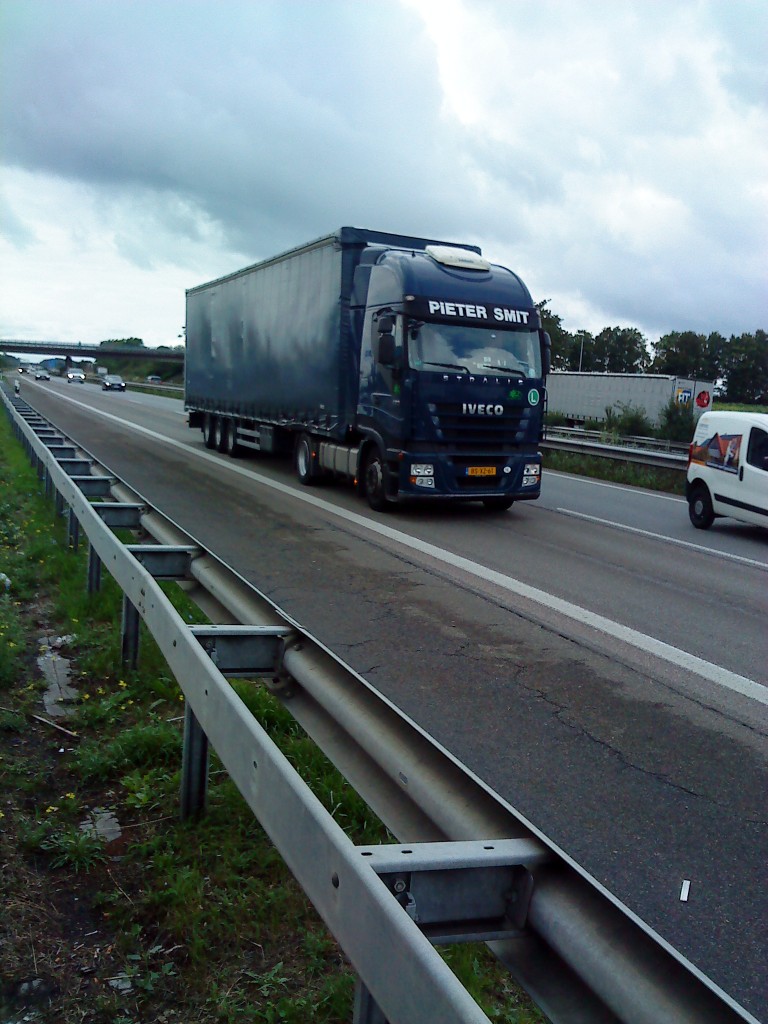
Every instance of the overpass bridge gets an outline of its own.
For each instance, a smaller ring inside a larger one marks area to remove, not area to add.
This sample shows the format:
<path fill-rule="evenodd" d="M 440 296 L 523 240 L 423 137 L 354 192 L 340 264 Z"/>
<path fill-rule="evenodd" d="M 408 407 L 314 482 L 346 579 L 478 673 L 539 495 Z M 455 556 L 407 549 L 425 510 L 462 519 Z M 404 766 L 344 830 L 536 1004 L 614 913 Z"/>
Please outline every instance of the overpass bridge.
<path fill-rule="evenodd" d="M 0 339 L 0 353 L 22 356 L 34 354 L 53 355 L 70 359 L 75 358 L 94 358 L 111 356 L 120 358 L 149 360 L 161 362 L 183 364 L 185 355 L 183 347 L 175 349 L 151 348 L 140 346 L 130 347 L 118 345 L 73 343 L 48 340 L 28 340 Z"/>

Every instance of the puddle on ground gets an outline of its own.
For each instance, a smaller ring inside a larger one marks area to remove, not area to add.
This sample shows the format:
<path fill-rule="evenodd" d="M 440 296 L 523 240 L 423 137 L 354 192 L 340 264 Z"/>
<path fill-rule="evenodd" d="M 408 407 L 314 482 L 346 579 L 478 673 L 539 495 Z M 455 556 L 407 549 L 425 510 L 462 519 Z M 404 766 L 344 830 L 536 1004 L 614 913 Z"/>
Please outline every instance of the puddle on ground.
<path fill-rule="evenodd" d="M 49 686 L 42 696 L 46 712 L 50 718 L 61 718 L 72 714 L 73 710 L 72 706 L 78 697 L 78 690 L 70 683 L 70 661 L 59 654 L 60 649 L 76 639 L 71 635 L 64 636 L 43 636 L 40 640 L 40 654 L 36 663 Z M 80 826 L 81 831 L 94 834 L 105 843 L 110 843 L 121 837 L 122 830 L 115 816 L 111 811 L 100 808 L 93 808 Z"/>
<path fill-rule="evenodd" d="M 128 975 L 123 973 L 107 980 L 108 985 L 120 992 L 128 992 L 132 991 L 133 987 L 132 983 Z"/>
<path fill-rule="evenodd" d="M 73 713 L 79 691 L 70 683 L 70 661 L 58 652 L 74 640 L 74 636 L 46 635 L 40 638 L 40 653 L 37 660 L 37 665 L 47 684 L 43 699 L 46 714 L 52 719 L 67 717 Z M 18 983 L 10 994 L 10 1003 L 0 995 L 0 1024 L 42 1024 L 47 1018 L 39 1007 L 46 1003 L 50 1006 L 53 995 L 50 984 L 46 979 L 34 978 Z M 96 834 L 105 844 L 113 842 L 122 836 L 122 830 L 117 819 L 112 811 L 94 807 L 80 826 L 81 831 Z M 128 976 L 122 973 L 108 980 L 110 986 L 120 992 L 132 991 L 132 982 Z M 3 585 L 3 574 L 0 574 L 0 593 Z"/>
<path fill-rule="evenodd" d="M 95 807 L 80 825 L 80 831 L 94 834 L 105 843 L 113 842 L 122 835 L 122 830 L 117 819 L 112 811 Z"/>
<path fill-rule="evenodd" d="M 42 697 L 46 713 L 52 718 L 61 718 L 72 714 L 72 705 L 77 697 L 77 690 L 70 684 L 70 661 L 59 654 L 59 650 L 75 638 L 71 636 L 43 636 L 40 640 L 40 654 L 37 660 L 38 667 L 48 686 Z"/>

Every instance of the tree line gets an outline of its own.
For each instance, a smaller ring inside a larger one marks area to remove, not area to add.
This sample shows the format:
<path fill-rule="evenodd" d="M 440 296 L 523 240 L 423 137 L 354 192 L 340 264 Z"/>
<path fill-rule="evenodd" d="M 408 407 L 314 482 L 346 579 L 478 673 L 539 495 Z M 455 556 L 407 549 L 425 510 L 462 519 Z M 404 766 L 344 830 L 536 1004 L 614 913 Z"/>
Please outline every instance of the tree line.
<path fill-rule="evenodd" d="M 717 332 L 706 335 L 690 331 L 672 331 L 651 345 L 637 328 L 607 327 L 594 336 L 588 331 L 580 330 L 572 333 L 563 328 L 561 318 L 548 308 L 548 299 L 537 304 L 544 329 L 549 333 L 552 343 L 552 369 L 588 372 L 655 373 L 715 382 L 726 400 L 737 403 L 768 404 L 768 335 L 764 329 L 727 338 Z"/>

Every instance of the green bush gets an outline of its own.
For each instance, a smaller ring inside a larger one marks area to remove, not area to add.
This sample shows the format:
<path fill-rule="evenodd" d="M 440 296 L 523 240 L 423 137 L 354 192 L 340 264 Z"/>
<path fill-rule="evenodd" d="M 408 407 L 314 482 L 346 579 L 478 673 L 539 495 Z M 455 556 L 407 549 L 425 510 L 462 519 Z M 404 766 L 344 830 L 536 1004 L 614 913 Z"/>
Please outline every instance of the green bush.
<path fill-rule="evenodd" d="M 654 426 L 648 417 L 644 408 L 634 406 L 630 403 L 618 403 L 614 406 L 606 408 L 605 428 L 612 433 L 622 436 L 649 437 L 654 435 Z"/>
<path fill-rule="evenodd" d="M 693 436 L 695 423 L 693 410 L 691 406 L 681 405 L 671 400 L 662 412 L 659 426 L 655 432 L 659 438 L 673 441 L 686 442 L 690 441 Z"/>

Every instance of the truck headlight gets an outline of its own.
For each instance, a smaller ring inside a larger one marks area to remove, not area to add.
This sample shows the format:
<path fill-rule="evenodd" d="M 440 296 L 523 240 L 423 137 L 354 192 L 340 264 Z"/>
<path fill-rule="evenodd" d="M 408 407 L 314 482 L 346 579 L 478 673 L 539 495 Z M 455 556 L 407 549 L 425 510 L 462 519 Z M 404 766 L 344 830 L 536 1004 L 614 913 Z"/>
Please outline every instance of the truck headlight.
<path fill-rule="evenodd" d="M 423 464 L 419 463 L 414 463 L 411 467 L 411 475 L 418 477 L 434 477 L 434 465 L 426 463 Z"/>

